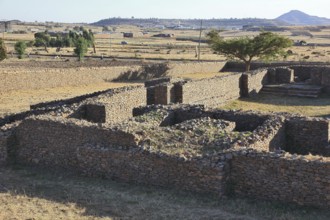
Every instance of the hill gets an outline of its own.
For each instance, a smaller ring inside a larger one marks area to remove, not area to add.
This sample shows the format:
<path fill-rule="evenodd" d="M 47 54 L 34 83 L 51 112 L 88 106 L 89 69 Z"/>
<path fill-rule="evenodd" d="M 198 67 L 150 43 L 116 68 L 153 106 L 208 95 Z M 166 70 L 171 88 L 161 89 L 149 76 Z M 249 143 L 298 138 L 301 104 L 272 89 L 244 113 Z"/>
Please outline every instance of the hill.
<path fill-rule="evenodd" d="M 312 16 L 298 10 L 293 10 L 289 12 L 282 15 L 277 18 L 276 19 L 276 20 L 281 21 L 294 25 L 330 25 L 330 19 L 316 16 Z"/>
<path fill-rule="evenodd" d="M 187 28 L 196 29 L 200 27 L 200 19 L 164 19 L 152 18 L 148 19 L 128 18 L 107 18 L 91 24 L 98 26 L 123 25 L 135 25 L 143 27 L 155 27 L 155 26 L 159 27 L 163 26 L 169 28 Z M 231 19 L 209 19 L 203 20 L 203 26 L 207 28 L 223 28 L 227 27 L 232 28 L 241 28 L 246 25 L 263 27 L 274 26 L 283 26 L 288 25 L 287 23 L 279 20 L 263 19 L 253 18 L 237 19 L 233 18 Z"/>

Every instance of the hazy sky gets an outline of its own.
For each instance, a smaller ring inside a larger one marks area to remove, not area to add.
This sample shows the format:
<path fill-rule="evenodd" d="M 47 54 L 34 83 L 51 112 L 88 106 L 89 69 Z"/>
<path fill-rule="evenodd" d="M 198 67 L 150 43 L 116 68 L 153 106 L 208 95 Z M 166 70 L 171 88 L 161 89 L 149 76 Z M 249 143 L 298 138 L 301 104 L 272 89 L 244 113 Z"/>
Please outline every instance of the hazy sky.
<path fill-rule="evenodd" d="M 92 22 L 111 17 L 125 17 L 148 18 L 152 17 L 165 18 L 243 18 L 249 17 L 266 18 L 275 18 L 282 14 L 294 9 L 300 10 L 309 14 L 330 18 L 330 0 L 233 0 L 51 0 L 0 0 L 0 20 L 7 20 L 16 19 L 24 21 L 45 21 L 68 22 Z"/>

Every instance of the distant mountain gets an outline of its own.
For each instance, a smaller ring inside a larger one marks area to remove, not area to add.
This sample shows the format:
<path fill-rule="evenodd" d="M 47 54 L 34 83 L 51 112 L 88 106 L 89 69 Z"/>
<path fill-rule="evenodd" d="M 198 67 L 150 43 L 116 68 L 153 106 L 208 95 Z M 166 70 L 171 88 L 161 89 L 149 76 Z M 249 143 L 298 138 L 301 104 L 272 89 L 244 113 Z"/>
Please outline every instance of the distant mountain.
<path fill-rule="evenodd" d="M 200 28 L 200 19 L 164 19 L 152 18 L 148 19 L 132 18 L 107 18 L 91 24 L 93 25 L 100 26 L 123 25 L 135 25 L 143 27 L 161 27 L 163 26 L 169 28 L 179 28 L 196 29 Z M 234 18 L 230 19 L 203 19 L 203 28 L 242 28 L 242 26 L 272 27 L 277 26 L 286 26 L 290 24 L 279 20 L 271 19 L 267 19 L 249 18 L 239 19 Z"/>
<path fill-rule="evenodd" d="M 312 16 L 298 10 L 293 10 L 289 12 L 282 15 L 277 18 L 276 19 L 276 20 L 281 21 L 294 25 L 330 25 L 330 19 L 316 16 Z"/>

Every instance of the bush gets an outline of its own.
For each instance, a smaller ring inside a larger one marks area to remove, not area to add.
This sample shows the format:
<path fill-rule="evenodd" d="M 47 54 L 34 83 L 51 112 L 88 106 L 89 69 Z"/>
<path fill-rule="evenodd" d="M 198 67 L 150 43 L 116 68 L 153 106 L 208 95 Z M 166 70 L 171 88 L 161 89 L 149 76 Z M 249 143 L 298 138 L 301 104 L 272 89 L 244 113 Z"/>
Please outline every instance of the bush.
<path fill-rule="evenodd" d="M 78 57 L 79 61 L 81 61 L 83 57 L 84 57 L 87 52 L 88 48 L 88 43 L 83 37 L 79 37 L 75 44 L 75 47 L 74 52 Z"/>
<path fill-rule="evenodd" d="M 15 50 L 18 54 L 18 58 L 21 59 L 22 59 L 24 54 L 25 54 L 25 51 L 27 47 L 26 43 L 23 41 L 18 41 L 15 45 Z"/>
<path fill-rule="evenodd" d="M 0 61 L 1 61 L 7 58 L 7 52 L 6 48 L 4 44 L 4 42 L 1 38 L 0 41 Z"/>
<path fill-rule="evenodd" d="M 139 70 L 135 70 L 135 71 L 130 70 L 121 74 L 121 75 L 112 81 L 116 82 L 127 81 L 132 81 L 147 80 L 157 78 L 166 77 L 170 68 L 168 63 L 161 63 L 157 64 L 146 64 L 142 66 Z"/>

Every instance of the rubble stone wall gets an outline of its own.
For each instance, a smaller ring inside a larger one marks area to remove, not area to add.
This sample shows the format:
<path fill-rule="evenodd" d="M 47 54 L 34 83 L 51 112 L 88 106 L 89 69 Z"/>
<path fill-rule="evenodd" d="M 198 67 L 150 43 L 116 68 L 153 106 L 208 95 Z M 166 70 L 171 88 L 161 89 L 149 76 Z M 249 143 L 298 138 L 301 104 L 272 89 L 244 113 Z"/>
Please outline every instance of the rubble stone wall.
<path fill-rule="evenodd" d="M 0 133 L 0 166 L 6 163 L 7 159 L 7 138 L 1 131 Z"/>
<path fill-rule="evenodd" d="M 268 70 L 266 69 L 262 69 L 258 70 L 246 73 L 248 76 L 248 82 L 247 86 L 248 86 L 247 90 L 249 95 L 255 95 L 259 93 L 263 86 L 264 85 L 268 84 Z M 245 88 L 240 88 L 243 89 Z"/>
<path fill-rule="evenodd" d="M 294 82 L 294 70 L 289 68 L 283 67 L 279 67 L 275 69 L 276 73 L 276 83 L 279 84 L 286 83 L 290 83 Z"/>
<path fill-rule="evenodd" d="M 228 101 L 236 99 L 240 97 L 240 92 L 239 83 L 241 75 L 240 73 L 237 73 L 229 75 L 207 79 L 190 81 L 182 85 L 182 102 L 186 104 L 201 104 L 212 107 L 215 107 Z"/>
<path fill-rule="evenodd" d="M 326 156 L 330 156 L 329 137 L 329 122 L 328 120 L 313 118 L 297 118 L 289 120 L 286 124 L 286 133 L 287 141 L 286 150 L 291 153 L 306 154 L 310 153 L 315 154 Z"/>
<path fill-rule="evenodd" d="M 103 104 L 105 106 L 106 116 L 106 122 L 111 123 L 117 123 L 129 118 L 133 116 L 133 108 L 140 106 L 145 106 L 147 103 L 147 95 L 145 87 L 137 87 L 114 94 L 104 94 L 92 99 L 91 98 L 91 103 L 97 103 L 97 105 Z M 87 99 L 87 103 L 89 102 Z"/>
<path fill-rule="evenodd" d="M 198 62 L 178 63 L 172 63 L 169 65 L 170 69 L 168 72 L 168 75 L 172 75 L 173 74 L 177 75 L 178 73 L 182 74 L 193 73 L 203 73 L 220 72 L 226 64 L 226 62 L 224 61 L 222 62 Z"/>
<path fill-rule="evenodd" d="M 319 158 L 309 159 L 302 156 L 292 156 L 275 155 L 263 153 L 252 153 L 245 155 L 239 155 L 232 158 L 231 165 L 231 179 L 230 183 L 235 194 L 271 200 L 275 200 L 303 205 L 313 206 L 326 208 L 330 208 L 330 163 L 329 159 L 323 159 Z"/>
<path fill-rule="evenodd" d="M 225 191 L 225 185 L 226 173 L 223 165 L 214 167 L 202 164 L 198 161 L 186 161 L 182 158 L 158 153 L 153 153 L 141 151 L 127 150 L 116 150 L 111 148 L 101 149 L 94 148 L 93 146 L 85 146 L 78 149 L 77 155 L 80 168 L 84 172 L 89 175 L 100 175 L 108 178 L 115 179 L 126 182 L 141 183 L 151 185 L 174 188 L 184 190 L 197 192 L 210 193 L 221 196 Z"/>
<path fill-rule="evenodd" d="M 6 92 L 16 90 L 37 89 L 46 88 L 50 88 L 66 86 L 76 86 L 97 83 L 108 82 L 118 77 L 120 74 L 129 70 L 137 70 L 140 66 L 121 66 L 119 67 L 105 67 L 93 68 L 67 69 L 62 70 L 60 69 L 46 69 L 38 71 L 36 70 L 31 71 L 15 72 L 0 72 L 0 78 L 1 82 L 0 92 Z"/>
<path fill-rule="evenodd" d="M 16 139 L 19 141 L 16 147 L 17 157 L 17 162 L 22 163 L 37 163 L 61 166 L 66 168 L 71 167 L 77 167 L 78 163 L 76 153 L 78 146 L 83 146 L 87 144 L 98 146 L 103 146 L 107 147 L 114 146 L 125 146 L 132 147 L 136 146 L 136 140 L 134 135 L 121 131 L 117 131 L 109 128 L 105 128 L 88 122 L 75 119 L 67 119 L 44 116 L 37 116 L 23 121 L 16 131 Z"/>
<path fill-rule="evenodd" d="M 134 135 L 118 130 L 113 130 L 109 128 L 97 126 L 91 123 L 78 121 L 73 119 L 64 120 L 59 118 L 40 116 L 24 120 L 24 122 L 17 128 L 16 137 L 19 141 L 16 151 L 17 153 L 17 162 L 23 164 L 36 164 L 51 167 L 57 166 L 67 169 L 72 169 L 78 172 L 93 176 L 100 176 L 127 182 L 140 183 L 159 186 L 170 187 L 191 191 L 211 193 L 220 195 L 224 194 L 226 174 L 224 164 L 219 164 L 215 166 L 208 165 L 198 160 L 187 160 L 176 156 L 166 155 L 162 153 L 145 151 L 137 146 L 137 141 Z"/>

